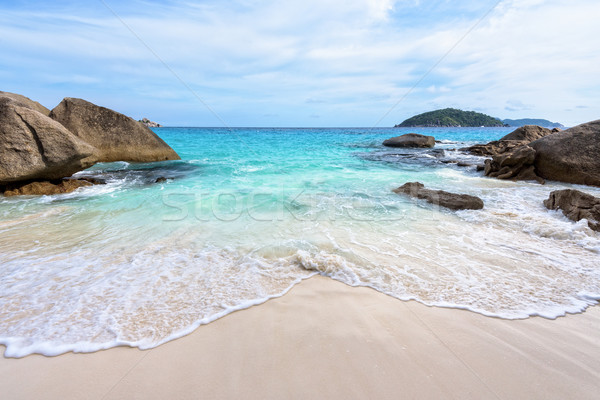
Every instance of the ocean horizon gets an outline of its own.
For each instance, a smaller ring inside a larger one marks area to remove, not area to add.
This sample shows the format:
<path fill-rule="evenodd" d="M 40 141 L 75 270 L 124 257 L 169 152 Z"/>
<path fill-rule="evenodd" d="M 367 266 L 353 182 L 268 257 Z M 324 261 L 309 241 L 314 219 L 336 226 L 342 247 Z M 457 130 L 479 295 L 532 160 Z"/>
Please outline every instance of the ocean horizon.
<path fill-rule="evenodd" d="M 431 306 L 456 308 L 505 319 L 520 319 L 538 316 L 551 319 L 582 311 L 600 301 L 600 237 L 583 222 L 571 222 L 559 211 L 548 211 L 542 203 L 554 189 L 583 187 L 557 182 L 514 182 L 486 178 L 474 167 L 484 159 L 458 151 L 462 147 L 499 139 L 515 128 L 221 128 L 165 127 L 152 129 L 181 156 L 181 160 L 152 163 L 102 163 L 74 175 L 106 182 L 69 193 L 49 196 L 0 198 L 0 344 L 6 345 L 5 357 L 21 357 L 34 353 L 55 355 L 70 351 L 89 352 L 124 345 L 148 349 L 180 337 L 223 316 L 282 295 L 304 279 L 320 274 L 353 286 L 367 286 L 403 301 L 412 300 Z M 430 188 L 478 196 L 486 203 L 483 210 L 452 211 L 391 192 L 406 182 L 417 181 Z M 383 147 L 383 140 L 409 132 L 433 135 L 438 141 L 433 149 L 403 149 Z M 584 187 L 587 193 L 600 197 L 600 188 Z"/>

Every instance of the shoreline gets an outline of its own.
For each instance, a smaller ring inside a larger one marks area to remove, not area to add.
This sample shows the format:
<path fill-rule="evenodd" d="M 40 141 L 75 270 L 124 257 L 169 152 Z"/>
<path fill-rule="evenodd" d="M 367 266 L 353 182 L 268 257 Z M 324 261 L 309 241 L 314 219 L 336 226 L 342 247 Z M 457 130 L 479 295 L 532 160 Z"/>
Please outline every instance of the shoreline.
<path fill-rule="evenodd" d="M 1 358 L 0 363 L 0 383 L 7 398 L 93 398 L 241 398 L 323 397 L 330 398 L 530 398 L 593 398 L 600 389 L 600 307 L 591 306 L 582 314 L 572 314 L 553 320 L 536 317 L 520 320 L 506 320 L 484 316 L 469 311 L 426 306 L 414 301 L 401 301 L 366 287 L 351 287 L 323 276 L 315 276 L 296 285 L 285 295 L 257 306 L 235 312 L 197 329 L 191 334 L 149 350 L 121 347 L 85 354 L 68 353 L 54 357 L 32 355 L 19 359 Z"/>

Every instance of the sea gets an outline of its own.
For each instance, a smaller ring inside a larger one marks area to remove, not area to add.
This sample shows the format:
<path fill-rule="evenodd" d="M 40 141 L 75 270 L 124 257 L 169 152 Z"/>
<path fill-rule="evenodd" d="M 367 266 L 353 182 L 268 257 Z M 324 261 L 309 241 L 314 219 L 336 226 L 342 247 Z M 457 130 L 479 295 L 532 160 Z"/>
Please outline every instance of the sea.
<path fill-rule="evenodd" d="M 600 301 L 600 234 L 589 229 L 585 220 L 573 223 L 558 211 L 547 210 L 542 203 L 554 189 L 575 188 L 600 197 L 600 188 L 557 183 L 514 182 L 487 178 L 474 167 L 484 159 L 457 151 L 464 146 L 496 140 L 510 132 L 511 128 L 155 128 L 155 132 L 180 154 L 182 160 L 144 164 L 122 162 L 98 164 L 75 175 L 107 182 L 64 195 L 0 198 L 0 343 L 5 346 L 4 357 L 21 357 L 34 353 L 52 356 L 67 352 L 91 352 L 117 346 L 131 346 L 148 349 L 177 338 L 230 313 L 283 295 L 301 281 L 317 274 L 354 286 L 366 286 L 403 301 L 413 300 L 431 306 L 464 309 L 487 316 L 509 319 L 540 317 L 552 319 L 584 310 Z M 478 196 L 486 203 L 483 210 L 452 211 L 391 192 L 402 184 L 417 181 L 431 188 Z M 410 132 L 433 135 L 438 142 L 433 149 L 402 149 L 382 147 L 384 139 Z M 457 161 L 473 166 L 458 166 Z"/>

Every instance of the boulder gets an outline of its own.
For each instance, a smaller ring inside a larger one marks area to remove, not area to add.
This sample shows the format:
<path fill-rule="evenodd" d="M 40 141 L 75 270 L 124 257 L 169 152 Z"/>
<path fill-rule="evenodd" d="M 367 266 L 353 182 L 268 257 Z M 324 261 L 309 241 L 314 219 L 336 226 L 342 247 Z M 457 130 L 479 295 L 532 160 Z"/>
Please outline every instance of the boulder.
<path fill-rule="evenodd" d="M 493 156 L 491 160 L 489 159 L 485 161 L 485 166 L 484 171 L 485 175 L 493 178 L 517 180 L 535 180 L 543 184 L 544 180 L 539 177 L 535 172 L 535 168 L 533 164 L 536 156 L 536 151 L 527 145 L 523 145 L 511 151 L 503 154 Z"/>
<path fill-rule="evenodd" d="M 546 179 L 578 184 L 600 186 L 600 120 L 596 120 L 547 136 L 530 143 L 531 147 L 537 151 L 534 163 L 537 174 Z"/>
<path fill-rule="evenodd" d="M 0 98 L 5 97 L 13 100 L 18 103 L 22 106 L 33 109 L 33 110 L 37 111 L 46 116 L 48 116 L 51 111 L 39 103 L 28 98 L 22 95 L 13 93 L 0 91 Z"/>
<path fill-rule="evenodd" d="M 51 181 L 36 181 L 18 185 L 11 185 L 4 190 L 2 194 L 6 197 L 20 195 L 51 195 L 69 193 L 81 187 L 90 186 L 94 184 L 88 180 L 64 179 L 65 180 Z"/>
<path fill-rule="evenodd" d="M 505 136 L 500 139 L 500 141 L 524 141 L 528 143 L 541 138 L 549 135 L 553 133 L 552 130 L 535 125 L 527 125 L 518 128 L 512 132 Z"/>
<path fill-rule="evenodd" d="M 38 111 L 35 107 L 27 102 L 7 96 L 0 96 L 0 185 L 5 185 L 12 182 L 32 180 L 46 180 L 57 179 L 69 176 L 92 165 L 89 159 L 94 149 L 67 130 L 64 126 Z"/>
<path fill-rule="evenodd" d="M 94 148 L 93 159 L 98 162 L 128 161 L 133 162 L 149 162 L 180 159 L 176 152 L 153 132 L 141 123 L 115 111 L 96 105 L 81 99 L 71 98 L 64 98 L 61 103 L 50 112 L 50 117 L 63 125 L 76 136 L 88 143 Z"/>
<path fill-rule="evenodd" d="M 556 131 L 534 125 L 527 125 L 519 128 L 498 140 L 490 142 L 486 144 L 479 144 L 465 148 L 460 149 L 461 151 L 465 151 L 472 154 L 482 156 L 491 156 L 498 155 L 513 151 L 515 149 L 523 145 L 528 144 L 533 141 L 552 134 Z"/>
<path fill-rule="evenodd" d="M 556 210 L 560 209 L 566 217 L 574 221 L 578 221 L 582 219 L 587 219 L 589 227 L 596 231 L 600 231 L 600 199 L 589 194 L 577 190 L 567 189 L 550 192 L 549 198 L 543 202 L 548 209 Z"/>
<path fill-rule="evenodd" d="M 426 189 L 422 183 L 416 182 L 409 182 L 398 188 L 393 190 L 396 194 L 403 194 L 425 200 L 432 204 L 442 206 L 454 210 L 464 210 L 462 209 L 477 210 L 482 209 L 484 205 L 483 201 L 479 198 L 474 196 L 463 194 L 458 194 L 437 190 Z"/>
<path fill-rule="evenodd" d="M 429 136 L 412 133 L 407 134 L 388 139 L 383 142 L 383 145 L 389 147 L 416 148 L 431 148 L 435 146 L 435 139 L 433 136 Z"/>

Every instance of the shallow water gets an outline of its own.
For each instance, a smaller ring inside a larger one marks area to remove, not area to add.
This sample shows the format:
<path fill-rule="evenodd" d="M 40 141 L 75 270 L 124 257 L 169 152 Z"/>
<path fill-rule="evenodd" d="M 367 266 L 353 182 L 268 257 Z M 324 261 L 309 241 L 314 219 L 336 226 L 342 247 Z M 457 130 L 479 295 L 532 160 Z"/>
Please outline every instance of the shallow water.
<path fill-rule="evenodd" d="M 466 309 L 501 318 L 523 318 L 536 315 L 551 318 L 583 310 L 600 298 L 600 235 L 590 230 L 585 222 L 573 223 L 557 212 L 545 210 L 542 202 L 553 189 L 578 186 L 555 183 L 508 182 L 484 178 L 472 168 L 461 168 L 447 161 L 482 162 L 479 157 L 467 156 L 451 150 L 475 143 L 497 139 L 511 130 L 502 128 L 415 129 L 420 133 L 431 133 L 440 141 L 433 150 L 388 149 L 379 145 L 384 139 L 409 131 L 401 129 L 248 129 L 162 128 L 154 130 L 181 155 L 183 160 L 153 164 L 103 163 L 79 174 L 104 179 L 107 184 L 83 188 L 71 194 L 33 198 L 0 198 L 0 342 L 8 346 L 4 355 L 19 357 L 35 352 L 51 355 L 69 351 L 91 351 L 125 344 L 147 349 L 182 335 L 228 313 L 283 294 L 298 282 L 318 272 L 352 285 L 369 286 L 400 299 L 415 299 L 425 304 Z M 429 187 L 476 195 L 485 200 L 485 210 L 452 212 L 394 194 L 391 190 L 408 181 L 421 181 Z M 599 197 L 599 188 L 579 187 Z M 166 182 L 154 183 L 158 177 L 168 178 Z"/>

